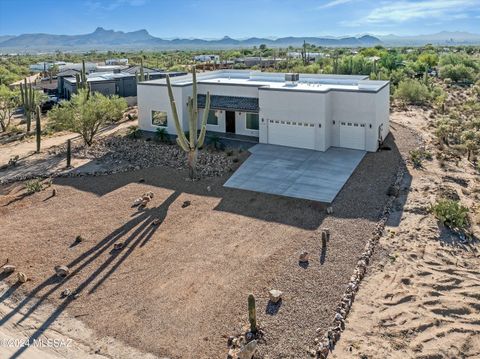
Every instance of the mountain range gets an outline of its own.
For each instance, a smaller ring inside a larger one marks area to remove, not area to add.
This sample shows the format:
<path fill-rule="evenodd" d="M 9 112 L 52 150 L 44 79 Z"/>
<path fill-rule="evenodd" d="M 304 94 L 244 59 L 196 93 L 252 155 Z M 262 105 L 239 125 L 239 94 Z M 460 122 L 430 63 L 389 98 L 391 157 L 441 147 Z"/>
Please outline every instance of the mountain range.
<path fill-rule="evenodd" d="M 264 44 L 270 47 L 276 47 L 301 46 L 304 41 L 317 46 L 334 47 L 366 47 L 378 45 L 399 46 L 419 46 L 428 43 L 440 45 L 480 44 L 480 35 L 461 32 L 443 32 L 431 35 L 405 36 L 388 35 L 382 36 L 363 35 L 356 37 L 298 37 L 262 38 L 253 37 L 239 40 L 226 36 L 220 39 L 207 40 L 203 39 L 165 39 L 154 37 L 145 29 L 129 32 L 107 30 L 99 26 L 93 33 L 78 35 L 57 35 L 41 33 L 25 34 L 16 36 L 0 35 L 0 52 L 36 52 L 62 50 L 76 51 L 89 50 L 104 50 L 108 49 L 123 50 L 141 49 L 145 50 L 164 49 L 211 49 L 249 47 L 257 46 Z"/>

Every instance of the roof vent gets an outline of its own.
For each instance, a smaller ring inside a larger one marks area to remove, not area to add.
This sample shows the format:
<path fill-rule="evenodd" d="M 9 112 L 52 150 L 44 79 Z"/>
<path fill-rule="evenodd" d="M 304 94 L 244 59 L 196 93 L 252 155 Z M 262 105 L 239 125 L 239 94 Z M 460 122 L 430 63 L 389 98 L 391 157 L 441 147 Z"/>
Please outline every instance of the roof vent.
<path fill-rule="evenodd" d="M 299 80 L 299 74 L 297 73 L 286 73 L 285 76 L 285 81 L 288 85 L 295 86 L 296 86 Z"/>

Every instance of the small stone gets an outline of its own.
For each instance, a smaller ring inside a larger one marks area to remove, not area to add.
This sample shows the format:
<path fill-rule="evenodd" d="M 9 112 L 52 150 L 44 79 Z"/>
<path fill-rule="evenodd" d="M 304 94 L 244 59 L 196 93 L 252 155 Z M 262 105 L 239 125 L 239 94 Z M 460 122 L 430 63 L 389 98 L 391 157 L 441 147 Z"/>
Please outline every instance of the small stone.
<path fill-rule="evenodd" d="M 80 235 L 78 235 L 75 239 L 75 243 L 78 244 L 84 241 L 84 238 Z"/>
<path fill-rule="evenodd" d="M 276 303 L 280 301 L 283 294 L 284 293 L 280 291 L 275 289 L 273 289 L 269 291 L 269 298 L 272 303 Z"/>
<path fill-rule="evenodd" d="M 123 248 L 124 247 L 124 243 L 122 242 L 118 242 L 120 243 L 115 243 L 113 247 L 114 250 L 119 250 Z"/>
<path fill-rule="evenodd" d="M 330 206 L 326 208 L 326 213 L 329 214 L 333 214 L 333 207 Z"/>
<path fill-rule="evenodd" d="M 140 183 L 144 183 L 145 181 L 145 179 L 144 178 L 140 178 L 138 182 Z"/>
<path fill-rule="evenodd" d="M 27 282 L 28 278 L 26 274 L 22 272 L 18 272 L 17 277 L 18 275 L 18 280 L 20 283 L 24 283 Z"/>
<path fill-rule="evenodd" d="M 61 294 L 62 298 L 65 298 L 71 295 L 71 291 L 68 289 L 64 289 L 66 290 L 63 290 Z"/>
<path fill-rule="evenodd" d="M 57 195 L 57 191 L 54 187 L 52 190 L 52 197 L 55 197 Z"/>
<path fill-rule="evenodd" d="M 152 225 L 154 226 L 158 226 L 161 222 L 161 219 L 157 218 L 156 218 L 152 221 Z"/>
<path fill-rule="evenodd" d="M 242 348 L 238 354 L 238 359 L 251 359 L 253 356 L 256 350 L 257 345 L 257 341 L 255 340 L 253 340 L 247 344 Z"/>
<path fill-rule="evenodd" d="M 227 345 L 228 347 L 232 346 L 233 341 L 235 337 L 233 336 L 229 336 L 227 340 Z"/>
<path fill-rule="evenodd" d="M 211 186 L 207 186 L 207 191 L 210 192 L 211 192 Z"/>
<path fill-rule="evenodd" d="M 143 199 L 140 204 L 140 206 L 145 207 L 147 206 L 150 200 Z"/>
<path fill-rule="evenodd" d="M 188 201 L 184 201 L 182 205 L 182 208 L 185 208 L 191 205 L 191 201 L 187 200 Z"/>
<path fill-rule="evenodd" d="M 16 270 L 16 267 L 13 265 L 7 264 L 2 267 L 2 273 L 3 273 L 7 274 L 12 273 Z"/>
<path fill-rule="evenodd" d="M 79 293 L 75 293 L 73 296 L 74 299 L 78 299 L 80 296 L 80 294 Z"/>
<path fill-rule="evenodd" d="M 335 321 L 339 321 L 343 320 L 343 316 L 339 313 L 336 313 L 335 316 Z"/>
<path fill-rule="evenodd" d="M 70 271 L 68 267 L 63 265 L 59 266 L 57 266 L 55 267 L 55 271 L 57 275 L 57 276 L 61 277 L 65 277 L 69 275 Z"/>
<path fill-rule="evenodd" d="M 139 206 L 142 202 L 142 198 L 137 198 L 137 200 L 136 198 L 132 204 L 132 208 L 133 207 Z"/>
<path fill-rule="evenodd" d="M 301 251 L 299 258 L 299 262 L 304 263 L 308 262 L 309 260 L 309 253 L 307 251 L 303 251 L 302 253 Z"/>

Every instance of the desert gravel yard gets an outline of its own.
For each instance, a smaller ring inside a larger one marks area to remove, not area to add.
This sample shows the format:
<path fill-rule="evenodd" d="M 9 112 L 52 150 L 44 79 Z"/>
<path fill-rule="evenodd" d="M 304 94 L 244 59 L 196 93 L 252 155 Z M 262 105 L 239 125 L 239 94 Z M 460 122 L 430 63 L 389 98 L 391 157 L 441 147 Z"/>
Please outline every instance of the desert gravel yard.
<path fill-rule="evenodd" d="M 335 310 L 360 254 L 387 198 L 387 190 L 401 162 L 398 150 L 391 135 L 387 140 L 391 150 L 367 154 L 333 203 L 334 214 L 327 216 L 321 203 L 222 187 L 229 176 L 205 178 L 197 182 L 186 181 L 187 171 L 163 167 L 96 177 L 58 178 L 53 183 L 58 195 L 51 197 L 51 188 L 14 202 L 20 183 L 3 186 L 0 198 L 0 235 L 2 246 L 0 262 L 8 261 L 31 278 L 26 284 L 14 286 L 9 295 L 28 296 L 16 306 L 18 311 L 33 295 L 57 307 L 45 321 L 46 326 L 65 310 L 94 329 L 99 337 L 108 336 L 160 357 L 179 358 L 223 358 L 227 352 L 227 337 L 247 329 L 247 295 L 253 292 L 257 299 L 258 322 L 265 334 L 265 342 L 259 345 L 256 358 L 305 358 L 315 346 L 314 340 L 331 323 Z M 154 192 L 154 198 L 145 210 L 130 207 L 133 200 L 147 191 Z M 273 310 L 268 305 L 268 290 L 273 288 L 284 291 L 282 304 Z M 408 149 L 415 139 L 399 130 L 394 133 L 401 147 Z M 68 265 L 72 273 L 62 281 L 55 278 L 55 265 Z M 330 229 L 332 236 L 325 251 L 321 252 L 320 230 L 325 227 Z M 310 253 L 309 266 L 299 266 L 298 256 L 303 249 Z M 66 289 L 79 296 L 62 299 L 60 294 Z M 14 285 L 17 276 L 9 276 L 4 281 Z M 85 239 L 80 244 L 73 243 L 79 234 Z M 10 315 L 0 319 L 0 325 L 9 320 Z M 118 250 L 113 247 L 119 243 L 124 244 Z M 35 312 L 35 306 L 26 315 Z"/>

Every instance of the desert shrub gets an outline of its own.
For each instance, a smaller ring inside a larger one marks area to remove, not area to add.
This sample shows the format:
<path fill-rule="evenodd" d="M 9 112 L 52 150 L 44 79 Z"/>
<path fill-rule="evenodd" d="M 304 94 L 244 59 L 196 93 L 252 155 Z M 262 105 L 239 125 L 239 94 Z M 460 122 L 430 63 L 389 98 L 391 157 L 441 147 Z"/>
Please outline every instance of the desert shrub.
<path fill-rule="evenodd" d="M 408 79 L 400 82 L 397 89 L 394 94 L 394 97 L 406 103 L 411 104 L 419 105 L 427 103 L 432 99 L 432 95 L 428 87 L 424 84 L 416 80 Z"/>
<path fill-rule="evenodd" d="M 142 132 L 138 126 L 134 125 L 130 126 L 129 126 L 127 130 L 127 136 L 128 136 L 135 139 L 138 138 L 140 138 L 142 136 Z"/>
<path fill-rule="evenodd" d="M 412 150 L 409 152 L 410 160 L 415 168 L 419 168 L 422 167 L 422 162 L 425 160 L 432 160 L 432 155 L 430 152 L 420 149 L 414 149 L 416 150 Z"/>
<path fill-rule="evenodd" d="M 26 190 L 28 194 L 32 194 L 36 192 L 40 192 L 43 188 L 43 186 L 41 180 L 35 179 L 33 180 L 27 181 L 25 184 Z"/>
<path fill-rule="evenodd" d="M 440 77 L 443 79 L 449 78 L 454 82 L 473 82 L 475 78 L 475 70 L 462 64 L 454 65 L 448 64 L 440 68 Z"/>
<path fill-rule="evenodd" d="M 440 222 L 446 226 L 454 230 L 463 230 L 468 228 L 469 226 L 468 216 L 469 212 L 468 208 L 464 206 L 458 201 L 447 199 L 441 199 L 431 206 L 431 211 Z"/>

